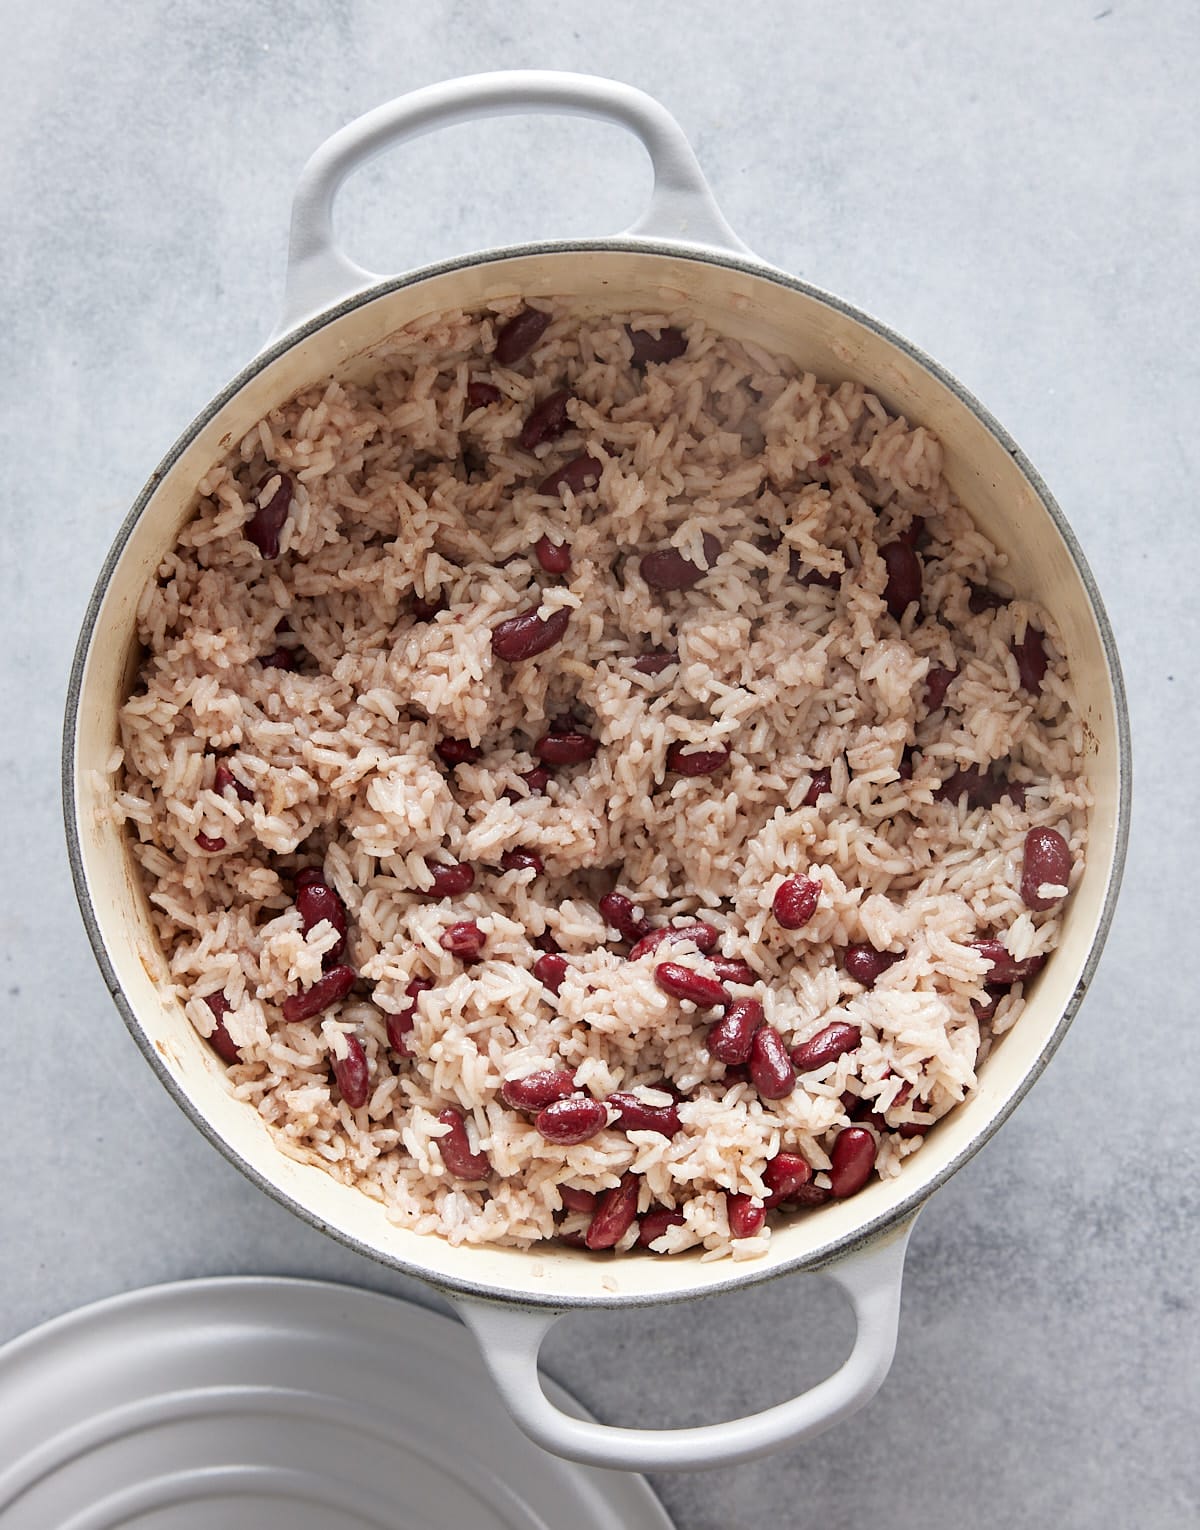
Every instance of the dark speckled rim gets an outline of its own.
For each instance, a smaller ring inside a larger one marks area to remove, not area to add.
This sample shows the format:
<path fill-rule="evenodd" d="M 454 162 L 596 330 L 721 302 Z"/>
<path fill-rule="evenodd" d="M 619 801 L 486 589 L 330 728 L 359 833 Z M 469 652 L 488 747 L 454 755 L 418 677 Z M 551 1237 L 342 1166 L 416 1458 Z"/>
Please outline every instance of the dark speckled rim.
<path fill-rule="evenodd" d="M 871 316 L 814 286 L 755 260 L 653 239 L 610 239 L 589 241 L 560 241 L 501 248 L 447 261 L 372 285 L 309 319 L 270 344 L 193 420 L 152 474 L 122 526 L 104 562 L 85 615 L 70 674 L 64 728 L 62 787 L 68 852 L 76 894 L 92 949 L 109 991 L 134 1040 L 168 1092 L 210 1142 L 256 1186 L 305 1221 L 360 1254 L 446 1292 L 551 1309 L 650 1305 L 731 1291 L 800 1270 L 816 1270 L 900 1226 L 1003 1125 L 1043 1071 L 1065 1036 L 1094 974 L 1111 925 L 1126 857 L 1131 803 L 1132 757 L 1126 694 L 1113 634 L 1091 570 L 1071 527 L 1038 473 L 1013 439 L 959 381 L 919 349 Z M 808 296 L 872 331 L 944 385 L 1013 458 L 1064 541 L 1087 594 L 1101 638 L 1114 698 L 1118 751 L 1118 812 L 1112 860 L 1102 911 L 1081 975 L 1050 1039 L 999 1110 L 932 1180 L 923 1183 L 887 1210 L 816 1252 L 764 1268 L 743 1267 L 699 1291 L 578 1295 L 551 1293 L 541 1296 L 447 1276 L 392 1256 L 330 1225 L 246 1163 L 183 1093 L 137 1020 L 112 967 L 92 904 L 84 870 L 75 786 L 76 738 L 84 674 L 103 598 L 135 525 L 166 476 L 202 429 L 253 378 L 298 343 L 350 312 L 392 292 L 464 269 L 528 256 L 589 254 L 593 252 L 655 255 L 729 269 Z"/>

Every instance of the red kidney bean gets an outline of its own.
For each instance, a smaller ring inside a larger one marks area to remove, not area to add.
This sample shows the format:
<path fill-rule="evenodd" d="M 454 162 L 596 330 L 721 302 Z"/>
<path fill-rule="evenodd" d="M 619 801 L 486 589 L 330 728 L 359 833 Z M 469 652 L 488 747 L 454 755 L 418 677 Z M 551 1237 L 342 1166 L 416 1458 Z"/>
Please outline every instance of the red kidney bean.
<path fill-rule="evenodd" d="M 643 370 L 647 365 L 667 363 L 684 355 L 687 349 L 687 339 L 677 327 L 664 327 L 656 337 L 646 330 L 637 330 L 626 324 L 626 332 L 633 346 L 632 365 Z"/>
<path fill-rule="evenodd" d="M 655 589 L 667 591 L 679 591 L 691 588 L 711 571 L 721 551 L 721 544 L 713 533 L 705 532 L 703 537 L 704 556 L 709 568 L 705 569 L 689 560 L 674 546 L 643 555 L 640 560 L 640 570 L 648 586 Z"/>
<path fill-rule="evenodd" d="M 656 675 L 678 663 L 678 654 L 657 650 L 645 653 L 633 661 L 633 668 L 639 672 L 648 675 Z"/>
<path fill-rule="evenodd" d="M 885 1109 L 890 1110 L 900 1108 L 907 1102 L 912 1093 L 913 1087 L 911 1080 L 903 1080 L 896 1092 L 891 1102 Z M 889 1067 L 885 1072 L 885 1079 L 896 1076 Z"/>
<path fill-rule="evenodd" d="M 418 1000 L 421 993 L 432 989 L 435 985 L 431 979 L 416 977 L 411 980 L 407 986 L 405 992 L 409 1002 L 403 1010 L 386 1016 L 386 1026 L 389 1043 L 395 1052 L 402 1056 L 411 1055 L 407 1039 L 414 1026 Z"/>
<path fill-rule="evenodd" d="M 881 952 L 868 943 L 848 945 L 843 956 L 844 969 L 850 977 L 867 988 L 871 988 L 881 975 L 902 958 L 903 953 Z"/>
<path fill-rule="evenodd" d="M 222 837 L 210 836 L 199 831 L 194 838 L 198 847 L 208 853 L 215 853 L 224 849 L 227 841 Z"/>
<path fill-rule="evenodd" d="M 808 1184 L 797 1188 L 787 1199 L 794 1205 L 810 1207 L 823 1204 L 830 1199 L 830 1191 L 814 1184 Z"/>
<path fill-rule="evenodd" d="M 981 939 L 969 943 L 971 947 L 987 960 L 991 965 L 984 980 L 987 985 L 1006 985 L 1029 978 L 1040 971 L 1046 960 L 1045 955 L 1036 955 L 1019 961 L 1012 957 L 1000 941 L 993 939 Z"/>
<path fill-rule="evenodd" d="M 432 978 L 414 977 L 406 987 L 405 993 L 413 1002 L 411 1007 L 415 1009 L 418 998 L 421 993 L 432 990 L 436 986 Z"/>
<path fill-rule="evenodd" d="M 344 1101 L 354 1111 L 365 1105 L 369 1094 L 369 1067 L 365 1051 L 357 1037 L 351 1035 L 344 1037 L 348 1048 L 346 1058 L 333 1058 L 332 1065 L 335 1078 Z"/>
<path fill-rule="evenodd" d="M 1025 789 L 1021 784 L 1009 781 L 1001 775 L 993 778 L 994 782 L 993 791 L 993 802 L 1008 797 L 1015 807 L 1019 809 L 1024 809 L 1026 800 Z"/>
<path fill-rule="evenodd" d="M 1040 692 L 1048 664 L 1044 643 L 1044 634 L 1031 625 L 1027 625 L 1022 642 L 1012 644 L 1012 650 L 1017 662 L 1020 684 L 1028 692 L 1035 694 Z"/>
<path fill-rule="evenodd" d="M 265 667 L 275 668 L 287 672 L 294 672 L 298 666 L 301 650 L 280 646 L 271 653 L 261 658 L 259 662 Z"/>
<path fill-rule="evenodd" d="M 605 1104 L 619 1111 L 619 1128 L 626 1131 L 646 1131 L 655 1132 L 669 1138 L 676 1134 L 681 1128 L 677 1107 L 673 1104 L 666 1106 L 654 1106 L 646 1104 L 634 1094 L 623 1092 L 616 1092 L 607 1097 Z"/>
<path fill-rule="evenodd" d="M 629 953 L 628 960 L 635 960 L 657 949 L 660 945 L 689 940 L 703 953 L 711 952 L 717 943 L 720 933 L 713 925 L 703 921 L 696 921 L 684 926 L 664 926 L 647 932 L 639 938 Z"/>
<path fill-rule="evenodd" d="M 923 577 L 921 563 L 912 546 L 901 540 L 880 547 L 879 552 L 887 571 L 887 580 L 884 596 L 889 612 L 898 621 L 910 605 L 921 598 Z"/>
<path fill-rule="evenodd" d="M 535 407 L 527 418 L 518 438 L 520 446 L 527 450 L 532 450 L 542 442 L 557 439 L 569 429 L 571 424 L 567 411 L 567 405 L 573 396 L 567 389 L 558 389 L 548 395 Z"/>
<path fill-rule="evenodd" d="M 750 1078 L 759 1094 L 766 1099 L 783 1098 L 792 1092 L 795 1086 L 795 1072 L 786 1046 L 781 1035 L 770 1026 L 764 1025 L 754 1032 L 749 1061 Z"/>
<path fill-rule="evenodd" d="M 810 1039 L 794 1047 L 791 1053 L 791 1061 L 799 1073 L 806 1073 L 816 1071 L 848 1052 L 855 1050 L 861 1044 L 861 1031 L 859 1027 L 835 1021 L 823 1029 Z"/>
<path fill-rule="evenodd" d="M 480 758 L 480 749 L 465 740 L 449 737 L 442 737 L 435 746 L 435 751 L 444 763 L 452 767 L 465 763 L 473 763 Z"/>
<path fill-rule="evenodd" d="M 598 903 L 599 910 L 607 925 L 617 930 L 624 939 L 636 941 L 647 932 L 647 919 L 643 911 L 636 907 L 628 896 L 614 891 L 602 896 Z"/>
<path fill-rule="evenodd" d="M 931 1123 L 920 1123 L 911 1121 L 887 1128 L 906 1140 L 925 1135 L 930 1129 Z"/>
<path fill-rule="evenodd" d="M 999 777 L 997 781 L 997 791 L 999 799 L 1008 798 L 1018 810 L 1024 810 L 1026 799 L 1025 786 Z"/>
<path fill-rule="evenodd" d="M 418 621 L 427 622 L 433 619 L 436 614 L 447 608 L 447 600 L 443 593 L 439 592 L 431 598 L 425 599 L 414 594 L 411 599 L 410 605 L 413 616 Z"/>
<path fill-rule="evenodd" d="M 896 540 L 902 544 L 915 548 L 925 534 L 926 524 L 924 518 L 918 515 L 914 515 L 905 531 L 898 533 Z"/>
<path fill-rule="evenodd" d="M 582 763 L 593 758 L 599 747 L 599 741 L 590 735 L 581 731 L 566 728 L 551 730 L 536 742 L 533 753 L 549 765 L 558 766 Z"/>
<path fill-rule="evenodd" d="M 872 1127 L 878 1134 L 888 1130 L 881 1114 L 870 1108 L 874 1101 L 865 1097 L 855 1098 L 853 1106 L 844 1111 L 852 1122 L 864 1123 Z"/>
<path fill-rule="evenodd" d="M 503 366 L 510 367 L 527 354 L 536 343 L 551 322 L 551 314 L 527 306 L 501 327 L 497 334 L 494 357 Z"/>
<path fill-rule="evenodd" d="M 1043 911 L 1052 907 L 1060 900 L 1062 895 L 1043 897 L 1039 895 L 1039 888 L 1045 884 L 1068 886 L 1073 863 L 1069 846 L 1063 835 L 1056 830 L 1047 828 L 1033 828 L 1026 834 L 1022 875 L 1020 883 L 1022 900 L 1030 910 Z"/>
<path fill-rule="evenodd" d="M 492 650 L 498 658 L 511 662 L 519 662 L 545 652 L 562 641 L 566 634 L 570 619 L 570 611 L 566 608 L 559 608 L 543 621 L 534 607 L 497 624 L 492 630 Z"/>
<path fill-rule="evenodd" d="M 842 1130 L 835 1141 L 831 1157 L 830 1188 L 833 1198 L 845 1198 L 861 1190 L 869 1178 L 874 1167 L 877 1148 L 876 1139 L 870 1131 L 863 1127 L 849 1127 Z"/>
<path fill-rule="evenodd" d="M 477 923 L 473 920 L 453 923 L 442 934 L 439 943 L 447 952 L 465 961 L 470 961 L 479 957 L 486 943 L 486 936 Z"/>
<path fill-rule="evenodd" d="M 433 879 L 432 887 L 423 895 L 430 897 L 439 898 L 464 894 L 474 885 L 475 873 L 471 866 L 460 863 L 435 863 L 426 859 L 426 865 Z"/>
<path fill-rule="evenodd" d="M 577 1231 L 557 1233 L 556 1241 L 567 1246 L 583 1249 L 587 1247 L 584 1235 Z"/>
<path fill-rule="evenodd" d="M 257 507 L 243 528 L 245 536 L 255 544 L 264 559 L 275 559 L 279 554 L 281 533 L 288 514 L 293 494 L 292 479 L 286 474 L 281 474 L 279 487 L 265 505 Z"/>
<path fill-rule="evenodd" d="M 816 806 L 820 796 L 831 791 L 831 768 L 826 767 L 819 770 L 813 775 L 808 789 L 802 801 L 802 806 Z"/>
<path fill-rule="evenodd" d="M 519 778 L 525 782 L 530 795 L 535 795 L 543 792 L 550 779 L 550 772 L 539 765 L 528 772 L 520 773 Z M 507 800 L 515 802 L 523 799 L 520 793 L 510 787 L 505 790 L 504 795 Z"/>
<path fill-rule="evenodd" d="M 241 1061 L 241 1055 L 239 1049 L 232 1040 L 222 1020 L 218 1019 L 215 1024 L 213 1030 L 207 1039 L 210 1045 L 220 1058 L 228 1064 L 235 1064 Z"/>
<path fill-rule="evenodd" d="M 1025 797 L 1024 788 L 1018 784 L 1009 782 L 1001 775 L 993 775 L 973 766 L 959 768 L 934 791 L 934 801 L 958 802 L 965 796 L 969 808 L 992 807 L 1006 796 L 1019 808 L 1024 806 Z"/>
<path fill-rule="evenodd" d="M 576 1091 L 575 1076 L 572 1071 L 543 1069 L 529 1073 L 520 1078 L 505 1080 L 500 1089 L 500 1096 L 504 1103 L 513 1109 L 537 1112 L 554 1102 L 570 1098 Z"/>
<path fill-rule="evenodd" d="M 335 962 L 345 949 L 348 918 L 345 906 L 336 892 L 323 881 L 309 880 L 302 885 L 297 879 L 295 903 L 301 919 L 303 933 L 307 935 L 321 920 L 327 920 L 338 933 L 339 939 L 326 955 L 327 959 Z"/>
<path fill-rule="evenodd" d="M 557 1145 L 574 1145 L 590 1139 L 607 1125 L 607 1113 L 603 1103 L 588 1097 L 581 1096 L 556 1100 L 539 1111 L 535 1121 L 535 1126 L 544 1139 Z"/>
<path fill-rule="evenodd" d="M 219 762 L 216 767 L 214 778 L 214 790 L 219 794 L 223 794 L 228 788 L 232 786 L 238 799 L 244 802 L 254 801 L 254 792 L 237 778 L 225 762 Z"/>
<path fill-rule="evenodd" d="M 652 1207 L 640 1217 L 637 1244 L 641 1247 L 648 1247 L 664 1235 L 670 1227 L 684 1225 L 685 1217 L 682 1212 L 670 1210 L 664 1207 Z"/>
<path fill-rule="evenodd" d="M 283 1017 L 289 1024 L 310 1019 L 321 1013 L 346 996 L 354 985 L 355 971 L 347 965 L 338 965 L 331 968 L 309 988 L 284 1000 L 282 1006 Z"/>
<path fill-rule="evenodd" d="M 568 1212 L 577 1213 L 592 1213 L 597 1205 L 598 1197 L 596 1193 L 560 1183 L 558 1187 L 563 1206 Z"/>
<path fill-rule="evenodd" d="M 823 573 L 815 569 L 811 569 L 801 577 L 800 572 L 803 567 L 803 559 L 796 550 L 789 555 L 789 573 L 798 580 L 803 587 L 819 587 L 837 590 L 841 588 L 842 576 L 838 571 Z"/>
<path fill-rule="evenodd" d="M 935 789 L 934 800 L 956 802 L 965 796 L 969 807 L 991 805 L 992 790 L 990 777 L 977 766 L 958 768 Z"/>
<path fill-rule="evenodd" d="M 556 469 L 542 480 L 537 491 L 540 495 L 558 495 L 563 488 L 569 489 L 575 496 L 599 483 L 603 465 L 596 459 L 585 453 Z"/>
<path fill-rule="evenodd" d="M 781 883 L 773 896 L 772 907 L 775 919 L 784 928 L 790 930 L 800 929 L 810 921 L 817 909 L 821 888 L 820 882 L 800 876 L 793 876 Z"/>
<path fill-rule="evenodd" d="M 722 748 L 710 750 L 692 750 L 682 743 L 674 743 L 668 747 L 666 758 L 667 769 L 686 777 L 699 777 L 717 773 L 727 765 L 730 757 L 730 749 Z"/>
<path fill-rule="evenodd" d="M 654 978 L 658 987 L 671 996 L 692 1002 L 701 1007 L 710 1007 L 731 1004 L 731 997 L 727 989 L 717 980 L 677 963 L 663 962 L 655 967 Z"/>
<path fill-rule="evenodd" d="M 710 965 L 717 976 L 724 981 L 750 987 L 758 981 L 758 976 L 748 964 L 738 959 L 715 955 L 710 957 Z"/>
<path fill-rule="evenodd" d="M 738 1239 L 753 1237 L 761 1231 L 766 1219 L 766 1211 L 762 1205 L 756 1205 L 750 1195 L 725 1193 L 726 1208 L 731 1238 Z"/>
<path fill-rule="evenodd" d="M 763 1005 L 754 1000 L 737 1000 L 731 1004 L 723 1015 L 711 1027 L 705 1040 L 708 1052 L 720 1061 L 735 1065 L 746 1062 L 750 1055 L 754 1034 L 764 1021 Z"/>
<path fill-rule="evenodd" d="M 915 750 L 912 746 L 904 746 L 898 770 L 899 779 L 906 782 L 911 780 L 913 775 Z"/>
<path fill-rule="evenodd" d="M 556 995 L 560 992 L 561 985 L 568 969 L 568 962 L 558 953 L 546 953 L 539 957 L 533 966 L 533 974 L 543 985 Z"/>
<path fill-rule="evenodd" d="M 989 989 L 986 997 L 983 1001 L 977 1000 L 972 1001 L 972 1009 L 979 1023 L 986 1023 L 993 1018 L 1000 1002 L 1001 993 L 994 989 Z"/>
<path fill-rule="evenodd" d="M 971 583 L 968 603 L 970 611 L 974 614 L 981 614 L 986 611 L 1002 608 L 1008 604 L 1007 599 L 985 585 Z"/>
<path fill-rule="evenodd" d="M 533 870 L 536 877 L 544 872 L 544 865 L 540 856 L 533 852 L 520 849 L 510 849 L 501 856 L 501 868 L 504 872 L 529 869 Z"/>
<path fill-rule="evenodd" d="M 214 1028 L 207 1039 L 210 1045 L 220 1058 L 228 1064 L 235 1064 L 241 1061 L 240 1050 L 233 1042 L 224 1025 L 224 1017 L 229 1011 L 231 1006 L 223 993 L 219 992 L 205 996 L 205 1001 L 214 1016 L 215 1022 Z"/>
<path fill-rule="evenodd" d="M 451 1129 L 437 1140 L 443 1163 L 450 1174 L 463 1181 L 478 1181 L 487 1179 L 491 1171 L 491 1165 L 487 1154 L 482 1151 L 472 1153 L 464 1118 L 459 1111 L 449 1108 L 440 1111 L 437 1120 Z"/>
<path fill-rule="evenodd" d="M 567 573 L 571 566 L 571 548 L 569 543 L 555 544 L 547 535 L 543 535 L 533 547 L 538 562 L 545 572 L 558 575 Z"/>
<path fill-rule="evenodd" d="M 766 1164 L 762 1176 L 771 1193 L 771 1199 L 775 1204 L 792 1198 L 796 1192 L 809 1184 L 813 1174 L 812 1168 L 804 1158 L 797 1154 L 784 1151 L 778 1154 Z"/>
<path fill-rule="evenodd" d="M 295 888 L 295 898 L 300 898 L 300 894 L 316 887 L 321 887 L 328 892 L 334 892 L 324 874 L 324 866 L 303 866 L 292 878 Z M 308 925 L 304 931 L 308 934 Z M 338 894 L 333 894 L 336 899 Z M 341 903 L 340 897 L 337 903 Z"/>
<path fill-rule="evenodd" d="M 948 687 L 957 676 L 957 670 L 949 669 L 943 666 L 933 666 L 929 671 L 926 678 L 925 699 L 926 708 L 930 713 L 938 710 L 943 706 Z"/>
<path fill-rule="evenodd" d="M 466 394 L 467 403 L 470 410 L 487 407 L 500 401 L 503 396 L 501 390 L 494 385 L 483 380 L 473 379 L 468 384 Z"/>
<path fill-rule="evenodd" d="M 602 1194 L 585 1236 L 587 1248 L 597 1251 L 614 1247 L 628 1230 L 636 1218 L 639 1187 L 637 1176 L 629 1172 L 622 1177 L 619 1185 Z"/>

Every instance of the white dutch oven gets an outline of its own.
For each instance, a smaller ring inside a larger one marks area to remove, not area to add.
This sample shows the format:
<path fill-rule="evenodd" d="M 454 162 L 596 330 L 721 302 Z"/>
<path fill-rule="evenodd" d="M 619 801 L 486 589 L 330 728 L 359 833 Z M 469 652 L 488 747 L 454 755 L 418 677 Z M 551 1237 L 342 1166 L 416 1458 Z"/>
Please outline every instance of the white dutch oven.
<path fill-rule="evenodd" d="M 921 1203 L 992 1135 L 1030 1087 L 1062 1038 L 1095 968 L 1115 900 L 1125 849 L 1130 781 L 1127 715 L 1113 639 L 1087 565 L 1068 525 L 1029 463 L 988 413 L 937 365 L 869 317 L 761 262 L 726 227 L 679 126 L 656 101 L 629 87 L 592 77 L 534 72 L 478 76 L 434 86 L 383 106 L 336 133 L 308 162 L 294 202 L 284 320 L 272 341 L 186 431 L 151 478 L 106 560 L 84 624 L 70 684 L 64 755 L 65 814 L 77 892 L 97 960 L 131 1032 L 166 1087 L 206 1135 L 260 1187 L 334 1238 L 444 1291 L 474 1331 L 501 1392 L 522 1428 L 548 1449 L 588 1463 L 638 1469 L 699 1467 L 744 1460 L 820 1432 L 863 1405 L 882 1384 L 894 1352 L 906 1241 Z M 1053 611 L 1066 644 L 1086 723 L 1088 772 L 1096 804 L 1085 873 L 1066 909 L 1061 948 L 1038 979 L 1025 1014 L 984 1065 L 977 1094 L 936 1128 L 899 1176 L 778 1227 L 764 1260 L 738 1264 L 690 1257 L 599 1257 L 549 1244 L 529 1250 L 458 1247 L 394 1227 L 378 1203 L 277 1152 L 257 1114 L 227 1094 L 223 1068 L 176 1004 L 165 1004 L 154 984 L 166 969 L 123 832 L 99 820 L 92 772 L 102 769 L 117 739 L 117 715 L 138 661 L 134 614 L 140 592 L 196 506 L 196 481 L 267 410 L 331 373 L 353 373 L 358 356 L 387 333 L 432 310 L 468 307 L 509 296 L 569 295 L 577 312 L 664 308 L 682 301 L 716 328 L 789 356 L 818 375 L 862 381 L 894 411 L 931 428 L 944 443 L 948 481 L 1011 563 L 1011 580 Z M 434 129 L 478 117 L 529 111 L 580 114 L 610 120 L 636 133 L 650 154 L 656 180 L 646 216 L 624 236 L 581 242 L 553 242 L 486 252 L 386 280 L 357 267 L 335 245 L 331 204 L 343 180 L 373 153 Z M 566 1310 L 668 1302 L 743 1287 L 783 1274 L 819 1269 L 848 1291 L 858 1320 L 855 1345 L 843 1367 L 809 1392 L 750 1417 L 694 1429 L 646 1431 L 607 1427 L 569 1417 L 548 1401 L 537 1379 L 537 1351 L 547 1331 Z"/>

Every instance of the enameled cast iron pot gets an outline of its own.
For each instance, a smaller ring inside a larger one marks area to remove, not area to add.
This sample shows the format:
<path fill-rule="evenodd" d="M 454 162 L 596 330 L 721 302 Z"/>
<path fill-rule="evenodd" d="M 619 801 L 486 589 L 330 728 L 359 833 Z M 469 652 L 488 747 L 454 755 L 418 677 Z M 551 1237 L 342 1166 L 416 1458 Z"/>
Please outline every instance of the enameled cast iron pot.
<path fill-rule="evenodd" d="M 328 139 L 303 170 L 293 209 L 284 319 L 275 336 L 184 433 L 148 482 L 109 553 L 87 613 L 71 676 L 65 735 L 64 794 L 71 860 L 84 919 L 105 980 L 136 1041 L 168 1090 L 207 1136 L 264 1191 L 346 1244 L 442 1290 L 474 1330 L 501 1391 L 523 1429 L 551 1451 L 604 1466 L 657 1469 L 706 1466 L 746 1459 L 824 1430 L 868 1401 L 885 1377 L 894 1351 L 905 1245 L 920 1204 L 996 1131 L 1040 1073 L 1061 1040 L 1096 966 L 1116 898 L 1127 833 L 1130 774 L 1127 712 L 1112 635 L 1086 562 L 1064 518 L 1027 460 L 986 411 L 935 363 L 869 317 L 761 262 L 728 230 L 678 124 L 657 102 L 632 88 L 594 77 L 531 72 L 477 76 L 430 87 L 372 111 Z M 579 313 L 687 306 L 719 330 L 755 341 L 824 377 L 862 381 L 892 410 L 932 428 L 944 444 L 947 478 L 984 531 L 1011 559 L 1011 580 L 1053 612 L 1065 641 L 1085 721 L 1088 773 L 1095 800 L 1086 869 L 1065 911 L 1061 948 L 1036 981 L 1026 1012 L 982 1067 L 977 1094 L 938 1125 L 899 1176 L 777 1227 L 761 1261 L 702 1263 L 696 1256 L 604 1258 L 549 1244 L 529 1249 L 457 1247 L 392 1226 L 379 1203 L 278 1152 L 256 1112 L 228 1096 L 221 1064 L 175 1003 L 165 1004 L 154 983 L 166 969 L 123 831 L 99 820 L 92 771 L 102 769 L 117 739 L 117 715 L 137 665 L 135 610 L 140 593 L 196 506 L 196 482 L 266 411 L 331 373 L 353 375 L 363 352 L 391 331 L 428 312 L 510 297 L 568 296 Z M 651 156 L 655 179 L 649 210 L 629 233 L 608 239 L 546 243 L 484 252 L 393 278 L 375 276 L 349 261 L 333 239 L 332 204 L 342 181 L 372 154 L 443 125 L 516 112 L 556 112 L 608 119 L 636 133 Z M 819 1269 L 849 1292 L 858 1321 L 854 1348 L 840 1370 L 807 1393 L 750 1417 L 694 1429 L 646 1431 L 608 1427 L 568 1417 L 548 1401 L 537 1380 L 537 1353 L 544 1334 L 566 1310 L 671 1302 Z"/>

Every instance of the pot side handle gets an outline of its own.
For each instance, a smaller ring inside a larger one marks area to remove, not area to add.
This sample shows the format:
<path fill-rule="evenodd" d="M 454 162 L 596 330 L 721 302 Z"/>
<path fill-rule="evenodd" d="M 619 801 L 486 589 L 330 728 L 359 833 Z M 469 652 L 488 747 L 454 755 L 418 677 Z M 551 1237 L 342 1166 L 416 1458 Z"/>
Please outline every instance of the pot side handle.
<path fill-rule="evenodd" d="M 689 142 L 676 120 L 658 101 L 638 89 L 602 77 L 550 71 L 508 71 L 464 77 L 426 87 L 379 106 L 336 132 L 317 149 L 301 172 L 293 202 L 283 318 L 277 332 L 281 335 L 302 321 L 384 278 L 356 264 L 338 247 L 333 226 L 333 205 L 341 185 L 354 170 L 386 149 L 441 128 L 481 118 L 528 113 L 553 113 L 602 119 L 623 126 L 640 139 L 651 159 L 655 180 L 648 209 L 626 235 L 751 255 L 722 217 Z"/>
<path fill-rule="evenodd" d="M 815 1436 L 854 1414 L 874 1396 L 890 1369 L 896 1345 L 904 1259 L 913 1220 L 896 1232 L 822 1269 L 850 1295 L 856 1319 L 855 1343 L 849 1357 L 834 1374 L 799 1396 L 750 1416 L 712 1425 L 662 1430 L 645 1430 L 608 1426 L 569 1416 L 551 1404 L 538 1377 L 538 1352 L 546 1334 L 566 1312 L 533 1310 L 488 1302 L 447 1292 L 478 1341 L 486 1363 L 514 1420 L 536 1443 L 557 1455 L 593 1466 L 636 1471 L 684 1470 L 725 1466 L 745 1461 Z"/>

